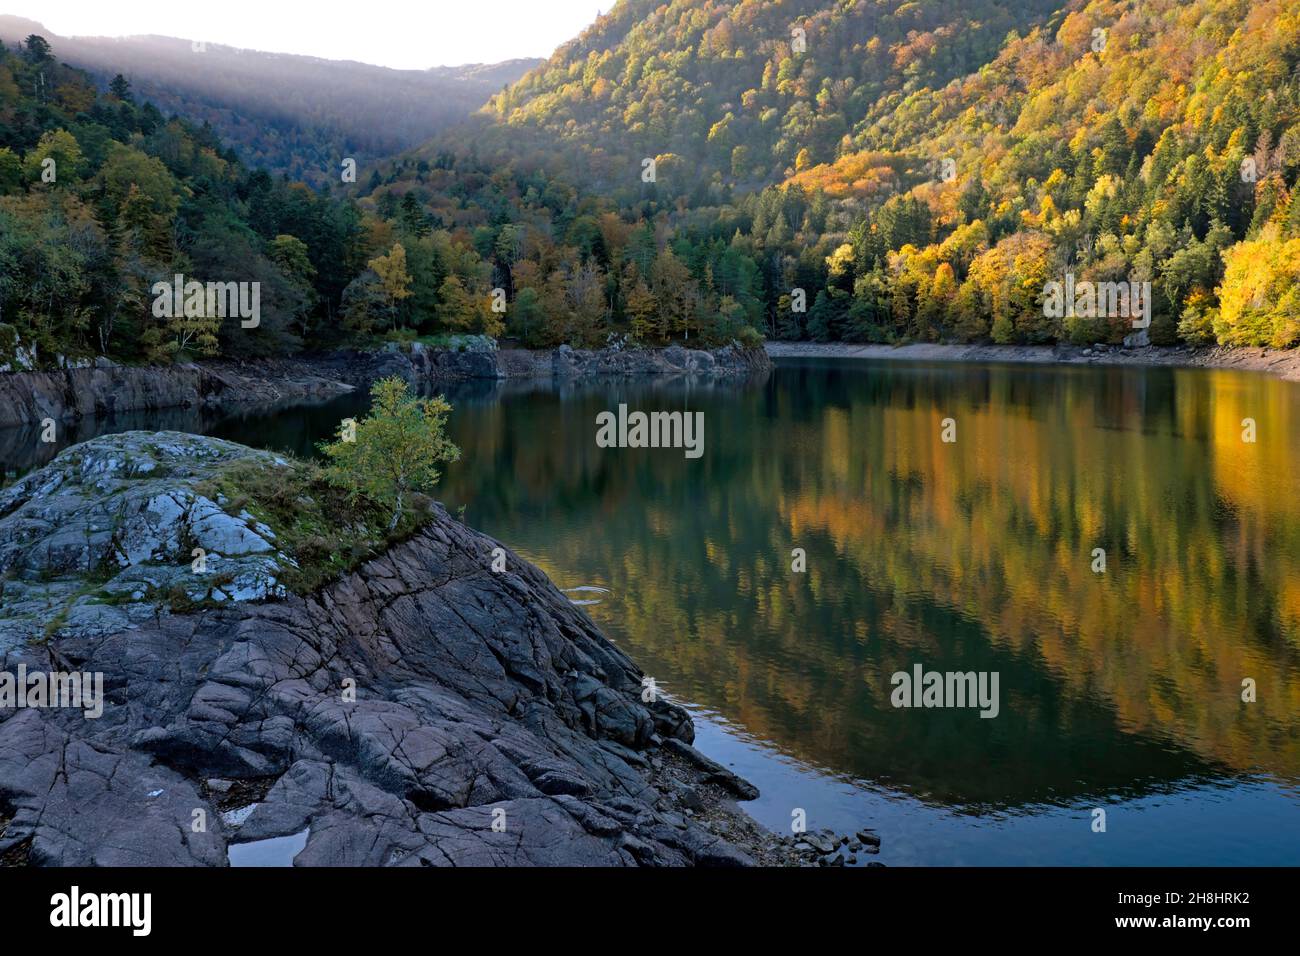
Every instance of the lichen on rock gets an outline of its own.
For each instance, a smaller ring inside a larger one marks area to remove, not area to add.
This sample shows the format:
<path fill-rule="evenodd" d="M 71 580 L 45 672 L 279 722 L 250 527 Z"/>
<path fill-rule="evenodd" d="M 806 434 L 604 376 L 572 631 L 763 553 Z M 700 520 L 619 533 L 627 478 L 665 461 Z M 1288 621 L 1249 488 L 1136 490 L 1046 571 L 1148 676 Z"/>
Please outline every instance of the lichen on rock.
<path fill-rule="evenodd" d="M 49 634 L 54 627 L 103 632 L 155 615 L 159 602 L 178 598 L 186 602 L 256 600 L 283 595 L 280 577 L 294 562 L 278 549 L 275 532 L 248 513 L 232 514 L 200 490 L 234 463 L 251 463 L 270 470 L 289 470 L 293 465 L 282 457 L 219 440 L 178 433 L 130 432 L 96 438 L 65 450 L 46 467 L 31 473 L 0 493 L 0 646 Z"/>

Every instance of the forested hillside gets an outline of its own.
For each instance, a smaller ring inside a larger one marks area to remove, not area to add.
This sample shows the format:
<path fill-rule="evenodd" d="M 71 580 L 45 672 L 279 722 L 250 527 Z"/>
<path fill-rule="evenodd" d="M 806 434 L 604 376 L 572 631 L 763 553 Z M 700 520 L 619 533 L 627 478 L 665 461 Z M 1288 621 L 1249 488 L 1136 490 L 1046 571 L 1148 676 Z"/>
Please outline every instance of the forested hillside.
<path fill-rule="evenodd" d="M 90 71 L 102 91 L 119 72 L 130 82 L 137 98 L 155 104 L 166 116 L 178 115 L 197 124 L 207 123 L 249 165 L 315 185 L 337 181 L 344 156 L 366 165 L 416 145 L 477 111 L 487 99 L 537 64 L 536 60 L 400 71 L 367 64 L 261 52 L 158 36 L 111 38 L 56 36 L 34 22 L 0 15 L 0 38 L 15 46 L 32 33 L 47 39 L 65 62 Z"/>
<path fill-rule="evenodd" d="M 881 341 L 1118 342 L 1130 329 L 1127 317 L 1045 318 L 1044 285 L 1071 272 L 1080 281 L 1153 283 L 1151 340 L 1290 346 L 1300 340 L 1296 289 L 1300 273 L 1300 203 L 1291 202 L 1300 163 L 1300 4 L 1295 0 L 1138 0 L 1017 4 L 879 0 L 751 2 L 624 0 L 590 29 L 490 103 L 476 130 L 435 141 L 415 155 L 440 173 L 413 176 L 414 159 L 367 185 L 380 209 L 399 198 L 480 232 L 475 242 L 488 258 L 504 233 L 509 252 L 494 258 L 498 281 L 548 300 L 547 315 L 604 291 L 601 321 L 650 341 L 718 327 L 721 311 L 777 337 Z M 601 246 L 591 243 L 592 226 L 548 213 L 546 191 L 573 189 L 575 183 L 601 230 Z M 480 200 L 479 182 L 490 168 L 499 180 L 524 172 L 536 182 L 520 206 Z M 642 179 L 647 159 L 655 159 L 653 183 Z"/>
<path fill-rule="evenodd" d="M 362 219 L 351 205 L 248 169 L 208 129 L 165 118 L 152 104 L 137 105 L 125 84 L 101 96 L 88 74 L 59 63 L 43 38 L 32 36 L 19 52 L 0 45 L 0 366 L 10 363 L 20 347 L 37 366 L 102 354 L 129 360 L 160 360 L 186 354 L 277 354 L 293 349 L 317 333 L 317 317 L 330 314 L 348 281 L 365 267 Z M 197 280 L 261 283 L 261 325 L 254 332 L 233 323 L 154 318 L 151 286 L 178 273 Z"/>
<path fill-rule="evenodd" d="M 817 163 L 829 162 L 859 147 L 875 119 L 888 116 L 907 91 L 940 87 L 981 67 L 996 56 L 1009 32 L 1038 25 L 1058 7 L 1057 0 L 945 2 L 830 2 L 823 0 L 724 3 L 713 0 L 623 0 L 578 38 L 558 50 L 549 61 L 492 99 L 487 111 L 504 124 L 512 139 L 537 130 L 547 135 L 536 142 L 580 145 L 585 171 L 603 188 L 622 190 L 638 180 L 626 173 L 629 167 L 639 172 L 642 157 L 667 157 L 669 167 L 658 180 L 660 190 L 701 200 L 727 187 L 769 184 Z"/>
<path fill-rule="evenodd" d="M 33 34 L 14 50 L 0 43 L 0 369 L 84 363 L 99 355 L 126 362 L 182 360 L 196 357 L 278 355 L 306 347 L 336 347 L 459 333 L 500 335 L 506 315 L 493 310 L 493 290 L 509 279 L 515 256 L 542 248 L 547 262 L 575 277 L 557 301 L 509 284 L 509 320 L 524 327 L 529 342 L 603 343 L 614 327 L 599 267 L 633 229 L 595 201 L 581 198 L 573 187 L 542 175 L 490 169 L 466 160 L 406 161 L 399 171 L 428 186 L 446 218 L 390 193 L 360 204 L 337 187 L 319 190 L 246 167 L 210 128 L 164 117 L 152 103 L 138 103 L 129 83 L 120 74 L 103 94 L 86 72 L 62 64 L 46 39 Z M 203 308 L 193 314 L 157 315 L 155 285 L 178 275 L 187 283 L 255 283 L 260 291 L 260 318 L 256 329 Z M 544 242 L 544 230 L 565 222 L 582 241 L 573 247 Z M 738 320 L 712 329 L 714 341 L 752 333 Z M 640 248 L 672 264 L 671 253 L 659 252 L 651 229 Z M 358 175 L 372 183 L 379 171 L 361 164 Z M 680 332 L 699 341 L 705 332 L 696 325 Z"/>

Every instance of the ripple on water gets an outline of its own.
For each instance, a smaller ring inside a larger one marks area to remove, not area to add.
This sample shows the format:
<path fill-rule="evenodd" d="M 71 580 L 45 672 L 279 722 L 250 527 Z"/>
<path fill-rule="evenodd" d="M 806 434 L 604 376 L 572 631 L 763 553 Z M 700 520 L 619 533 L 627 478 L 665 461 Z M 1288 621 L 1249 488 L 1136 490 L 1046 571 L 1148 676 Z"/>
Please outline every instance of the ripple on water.
<path fill-rule="evenodd" d="M 562 589 L 566 596 L 576 592 L 581 593 L 594 593 L 607 594 L 611 593 L 609 589 L 596 586 L 585 585 Z M 602 603 L 602 598 L 582 598 L 568 597 L 571 603 L 578 606 L 597 605 Z"/>

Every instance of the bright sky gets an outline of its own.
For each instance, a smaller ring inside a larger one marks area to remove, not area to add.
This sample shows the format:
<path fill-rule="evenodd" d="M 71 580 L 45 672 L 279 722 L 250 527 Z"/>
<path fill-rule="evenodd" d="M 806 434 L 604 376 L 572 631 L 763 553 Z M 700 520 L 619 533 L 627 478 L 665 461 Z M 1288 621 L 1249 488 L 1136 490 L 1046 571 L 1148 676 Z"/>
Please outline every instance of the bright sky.
<path fill-rule="evenodd" d="M 524 57 L 545 57 L 592 22 L 601 10 L 609 10 L 614 0 L 316 0 L 290 3 L 277 0 L 61 0 L 1 0 L 0 12 L 42 22 L 52 33 L 64 36 L 119 36 L 153 34 L 259 50 L 349 60 L 407 69 L 499 61 Z"/>

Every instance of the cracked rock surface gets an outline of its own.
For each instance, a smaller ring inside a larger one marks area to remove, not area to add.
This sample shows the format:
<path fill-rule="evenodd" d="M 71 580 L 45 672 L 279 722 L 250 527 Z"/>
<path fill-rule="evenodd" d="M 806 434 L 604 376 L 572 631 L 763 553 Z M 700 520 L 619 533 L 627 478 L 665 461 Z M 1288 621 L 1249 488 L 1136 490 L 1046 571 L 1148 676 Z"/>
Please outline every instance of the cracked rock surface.
<path fill-rule="evenodd" d="M 647 759 L 671 739 L 678 752 L 694 737 L 689 716 L 673 703 L 642 701 L 641 672 L 537 569 L 508 551 L 506 572 L 491 572 L 494 540 L 468 529 L 438 508 L 429 526 L 313 596 L 228 604 L 189 614 L 162 613 L 80 628 L 73 621 L 46 644 L 12 641 L 0 649 L 0 670 L 103 672 L 104 715 L 92 720 L 77 708 L 0 708 L 0 860 L 41 865 L 228 865 L 231 845 L 273 849 L 297 865 L 744 865 L 750 857 L 683 814 L 673 795 L 651 785 Z M 1 531 L 35 499 L 50 499 L 55 462 L 22 482 L 24 502 L 10 488 L 0 512 Z M 744 782 L 704 769 L 700 774 L 748 797 Z"/>

